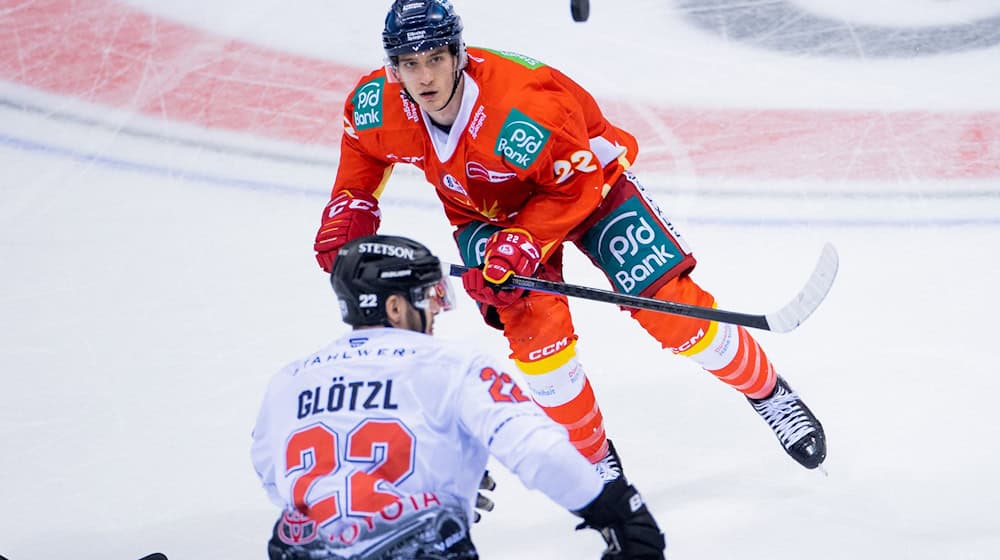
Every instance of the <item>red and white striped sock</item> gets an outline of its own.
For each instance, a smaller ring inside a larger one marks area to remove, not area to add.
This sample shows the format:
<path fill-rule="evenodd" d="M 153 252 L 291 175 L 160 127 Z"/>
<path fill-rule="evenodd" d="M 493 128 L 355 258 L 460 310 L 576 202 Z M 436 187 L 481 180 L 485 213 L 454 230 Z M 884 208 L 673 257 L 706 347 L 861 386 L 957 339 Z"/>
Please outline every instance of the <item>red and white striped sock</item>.
<path fill-rule="evenodd" d="M 718 378 L 750 398 L 759 399 L 770 395 L 776 383 L 776 374 L 773 366 L 755 339 L 742 327 L 712 322 L 705 336 L 694 346 L 679 353 L 692 359 Z"/>
<path fill-rule="evenodd" d="M 597 463 L 607 454 L 608 445 L 601 412 L 592 388 L 577 358 L 574 341 L 553 355 L 538 361 L 524 362 L 515 359 L 515 363 L 524 375 L 533 397 L 549 417 L 567 429 L 570 441 L 582 455 L 593 463 Z"/>

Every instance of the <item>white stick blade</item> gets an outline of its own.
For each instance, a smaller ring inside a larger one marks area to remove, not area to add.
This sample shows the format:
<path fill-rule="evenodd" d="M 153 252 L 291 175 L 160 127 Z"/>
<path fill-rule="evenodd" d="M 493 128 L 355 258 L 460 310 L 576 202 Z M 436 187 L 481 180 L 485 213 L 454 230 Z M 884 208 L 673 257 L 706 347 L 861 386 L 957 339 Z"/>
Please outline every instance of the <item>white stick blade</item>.
<path fill-rule="evenodd" d="M 823 248 L 818 262 L 812 274 L 803 289 L 786 305 L 780 309 L 766 316 L 771 331 L 778 332 L 788 332 L 796 328 L 812 314 L 825 298 L 830 290 L 836 277 L 839 266 L 839 258 L 836 250 L 832 244 L 827 243 Z"/>

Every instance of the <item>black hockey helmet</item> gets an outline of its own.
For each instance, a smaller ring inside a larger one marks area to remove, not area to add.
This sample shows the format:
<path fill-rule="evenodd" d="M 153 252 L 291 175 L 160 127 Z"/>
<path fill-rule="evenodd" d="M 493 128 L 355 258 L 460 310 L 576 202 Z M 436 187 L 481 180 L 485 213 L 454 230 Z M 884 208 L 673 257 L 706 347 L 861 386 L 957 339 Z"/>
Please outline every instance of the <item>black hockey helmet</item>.
<path fill-rule="evenodd" d="M 340 303 L 343 320 L 353 326 L 389 325 L 385 310 L 385 301 L 391 294 L 402 294 L 415 308 L 426 309 L 433 298 L 441 310 L 451 309 L 454 300 L 447 276 L 443 274 L 441 263 L 424 245 L 405 237 L 382 235 L 371 235 L 357 238 L 344 245 L 338 253 L 331 275 L 331 283 Z"/>
<path fill-rule="evenodd" d="M 463 25 L 461 18 L 456 14 L 449 0 L 395 0 L 387 15 L 382 35 L 384 50 L 391 65 L 395 68 L 399 55 L 424 51 L 447 45 L 451 52 L 459 58 L 459 69 L 464 68 L 467 59 L 462 35 Z"/>

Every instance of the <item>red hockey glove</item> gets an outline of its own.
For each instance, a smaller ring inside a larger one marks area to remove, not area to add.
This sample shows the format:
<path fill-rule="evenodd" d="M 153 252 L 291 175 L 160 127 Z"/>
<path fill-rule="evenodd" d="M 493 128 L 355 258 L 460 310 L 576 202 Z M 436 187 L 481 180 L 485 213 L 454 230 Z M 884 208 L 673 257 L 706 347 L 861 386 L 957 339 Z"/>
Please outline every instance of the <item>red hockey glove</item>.
<path fill-rule="evenodd" d="M 513 275 L 532 276 L 538 268 L 541 257 L 540 250 L 527 232 L 520 229 L 505 229 L 497 232 L 487 241 L 484 258 L 484 265 L 482 269 L 471 269 L 465 272 L 462 277 L 464 287 L 471 297 L 480 302 L 500 308 L 511 305 L 523 295 L 525 290 L 518 288 L 508 290 L 499 288 Z"/>
<path fill-rule="evenodd" d="M 354 194 L 343 192 L 331 200 L 325 208 L 320 227 L 316 237 L 314 248 L 318 265 L 327 272 L 331 272 L 334 261 L 339 250 L 349 241 L 358 237 L 375 234 L 380 224 L 381 213 L 378 207 L 378 201 L 368 193 Z"/>

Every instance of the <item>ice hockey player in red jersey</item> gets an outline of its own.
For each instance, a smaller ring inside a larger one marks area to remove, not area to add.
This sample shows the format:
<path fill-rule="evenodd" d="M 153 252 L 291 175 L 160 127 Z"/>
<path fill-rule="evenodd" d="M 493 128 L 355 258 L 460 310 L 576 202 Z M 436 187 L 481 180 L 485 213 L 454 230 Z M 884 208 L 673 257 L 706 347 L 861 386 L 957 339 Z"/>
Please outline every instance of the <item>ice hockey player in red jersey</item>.
<path fill-rule="evenodd" d="M 622 476 L 607 484 L 569 442 L 565 430 L 545 415 L 498 363 L 469 349 L 431 337 L 436 314 L 449 307 L 450 289 L 439 260 L 422 245 L 404 237 L 376 235 L 358 238 L 342 247 L 331 277 L 343 317 L 355 329 L 316 352 L 286 366 L 270 381 L 253 432 L 252 461 L 271 500 L 283 510 L 268 546 L 270 560 L 467 560 L 479 558 L 468 533 L 480 480 L 491 454 L 524 482 L 583 519 L 581 525 L 599 530 L 608 545 L 602 557 L 608 560 L 663 560 L 664 538 L 641 496 Z"/>
<path fill-rule="evenodd" d="M 447 0 L 395 0 L 387 16 L 382 35 L 387 64 L 361 78 L 345 104 L 341 159 L 331 198 L 324 210 L 314 247 L 320 266 L 329 271 L 340 247 L 357 236 L 377 232 L 380 222 L 379 199 L 394 164 L 408 163 L 420 168 L 440 199 L 465 264 L 475 268 L 463 276 L 464 289 L 479 303 L 487 323 L 503 330 L 518 368 L 524 373 L 533 399 L 566 428 L 579 452 L 613 478 L 619 471 L 616 454 L 605 434 L 601 410 L 576 352 L 576 337 L 566 297 L 501 288 L 513 274 L 563 281 L 563 244 L 574 243 L 607 276 L 615 291 L 702 306 L 713 307 L 715 298 L 690 277 L 696 261 L 684 239 L 645 192 L 630 169 L 638 153 L 637 139 L 607 120 L 592 95 L 564 74 L 531 57 L 507 52 L 465 46 L 461 20 Z M 688 358 L 745 396 L 773 431 L 786 452 L 807 469 L 819 466 L 827 453 L 821 424 L 780 375 L 752 335 L 740 326 L 632 309 L 631 316 L 665 348 Z"/>

